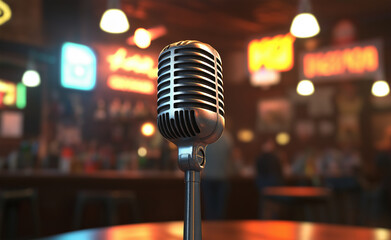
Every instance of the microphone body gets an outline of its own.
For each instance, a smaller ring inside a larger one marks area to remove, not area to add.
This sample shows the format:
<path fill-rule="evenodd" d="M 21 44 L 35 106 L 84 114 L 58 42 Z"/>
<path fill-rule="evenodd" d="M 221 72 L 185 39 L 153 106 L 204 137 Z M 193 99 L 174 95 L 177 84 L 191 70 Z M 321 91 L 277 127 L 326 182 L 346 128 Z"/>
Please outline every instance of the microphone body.
<path fill-rule="evenodd" d="M 180 169 L 185 172 L 186 194 L 185 207 L 184 240 L 200 240 L 202 236 L 201 228 L 200 183 L 200 174 L 206 163 L 205 155 L 206 145 L 219 140 L 225 126 L 222 65 L 220 57 L 217 51 L 209 45 L 198 41 L 189 40 L 177 42 L 169 45 L 163 49 L 159 56 L 158 71 L 157 99 L 157 123 L 160 133 L 167 139 L 178 146 L 178 164 Z"/>

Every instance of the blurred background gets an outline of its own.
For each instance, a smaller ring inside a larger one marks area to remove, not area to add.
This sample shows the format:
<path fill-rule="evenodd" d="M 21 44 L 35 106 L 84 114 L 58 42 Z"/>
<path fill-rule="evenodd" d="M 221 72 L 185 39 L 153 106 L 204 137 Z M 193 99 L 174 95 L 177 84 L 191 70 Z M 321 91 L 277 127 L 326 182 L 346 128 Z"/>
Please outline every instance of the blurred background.
<path fill-rule="evenodd" d="M 6 203 L 2 208 L 4 213 L 0 220 L 4 236 L 46 236 L 78 229 L 134 222 L 183 220 L 183 173 L 177 168 L 177 148 L 160 135 L 156 127 L 156 79 L 158 56 L 163 47 L 177 41 L 194 39 L 210 44 L 220 53 L 223 64 L 226 129 L 222 139 L 208 147 L 206 168 L 203 178 L 203 215 L 205 219 L 275 219 L 316 221 L 340 224 L 391 228 L 391 97 L 389 87 L 391 72 L 391 2 L 387 0 L 366 1 L 362 0 L 227 0 L 170 0 L 0 0 L 0 196 Z M 290 196 L 270 194 L 270 186 L 304 186 L 328 191 L 314 197 L 309 193 L 311 200 L 322 200 L 316 210 L 306 203 L 302 211 L 292 212 L 304 200 Z M 108 207 L 115 200 L 115 209 Z M 15 191 L 24 197 L 15 197 Z"/>

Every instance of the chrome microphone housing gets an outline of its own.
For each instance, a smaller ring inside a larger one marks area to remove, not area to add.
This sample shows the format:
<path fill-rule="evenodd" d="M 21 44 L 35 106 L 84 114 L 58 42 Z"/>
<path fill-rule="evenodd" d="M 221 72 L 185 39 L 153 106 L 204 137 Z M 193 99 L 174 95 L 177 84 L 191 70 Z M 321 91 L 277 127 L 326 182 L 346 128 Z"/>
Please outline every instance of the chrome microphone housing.
<path fill-rule="evenodd" d="M 193 170 L 200 171 L 205 165 L 205 151 L 206 145 L 217 141 L 220 137 L 223 131 L 225 123 L 224 112 L 224 99 L 222 65 L 220 57 L 217 51 L 209 45 L 195 40 L 187 40 L 174 43 L 169 45 L 163 49 L 159 56 L 158 71 L 157 100 L 157 122 L 159 131 L 164 137 L 178 146 L 178 155 L 179 167 L 183 170 Z"/>

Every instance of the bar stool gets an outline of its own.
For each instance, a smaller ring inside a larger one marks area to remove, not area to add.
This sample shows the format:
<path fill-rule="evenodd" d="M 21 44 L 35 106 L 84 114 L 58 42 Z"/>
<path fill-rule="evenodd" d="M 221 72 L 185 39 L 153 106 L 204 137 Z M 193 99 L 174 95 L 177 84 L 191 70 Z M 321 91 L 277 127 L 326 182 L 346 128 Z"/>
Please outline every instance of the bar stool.
<path fill-rule="evenodd" d="M 133 217 L 133 222 L 139 222 L 139 216 L 137 200 L 135 193 L 133 191 L 123 190 L 116 190 L 114 191 L 80 191 L 77 195 L 76 205 L 74 215 L 74 221 L 73 223 L 74 229 L 80 229 L 81 227 L 82 220 L 84 208 L 88 203 L 100 203 L 106 206 L 106 225 L 116 225 L 118 218 L 118 207 L 119 203 L 128 203 L 131 209 L 131 213 L 130 213 Z"/>
<path fill-rule="evenodd" d="M 5 222 L 7 222 L 3 220 L 8 220 L 7 223 L 12 225 L 8 228 L 12 230 L 5 233 L 10 236 L 5 237 L 13 239 L 17 237 L 11 235 L 15 235 L 17 226 L 16 227 L 17 219 L 17 214 L 14 215 L 14 222 L 11 224 L 9 219 L 5 219 L 7 205 L 14 204 L 18 204 L 24 201 L 30 201 L 30 211 L 34 227 L 34 233 L 36 238 L 39 234 L 40 226 L 40 222 L 38 204 L 38 198 L 37 193 L 34 189 L 28 188 L 29 189 L 24 189 L 4 190 L 0 191 L 0 239 L 3 233 L 2 228 Z"/>

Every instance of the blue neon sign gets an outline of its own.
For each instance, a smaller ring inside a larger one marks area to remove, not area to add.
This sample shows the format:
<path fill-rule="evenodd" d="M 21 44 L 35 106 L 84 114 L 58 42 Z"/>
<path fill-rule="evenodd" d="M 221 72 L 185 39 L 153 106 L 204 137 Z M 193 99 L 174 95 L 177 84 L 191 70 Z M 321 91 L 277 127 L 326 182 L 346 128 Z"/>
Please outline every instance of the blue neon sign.
<path fill-rule="evenodd" d="M 62 45 L 61 54 L 61 85 L 65 88 L 75 89 L 88 91 L 94 89 L 96 82 L 96 68 L 97 62 L 95 54 L 91 48 L 87 46 L 80 44 L 67 42 Z"/>

